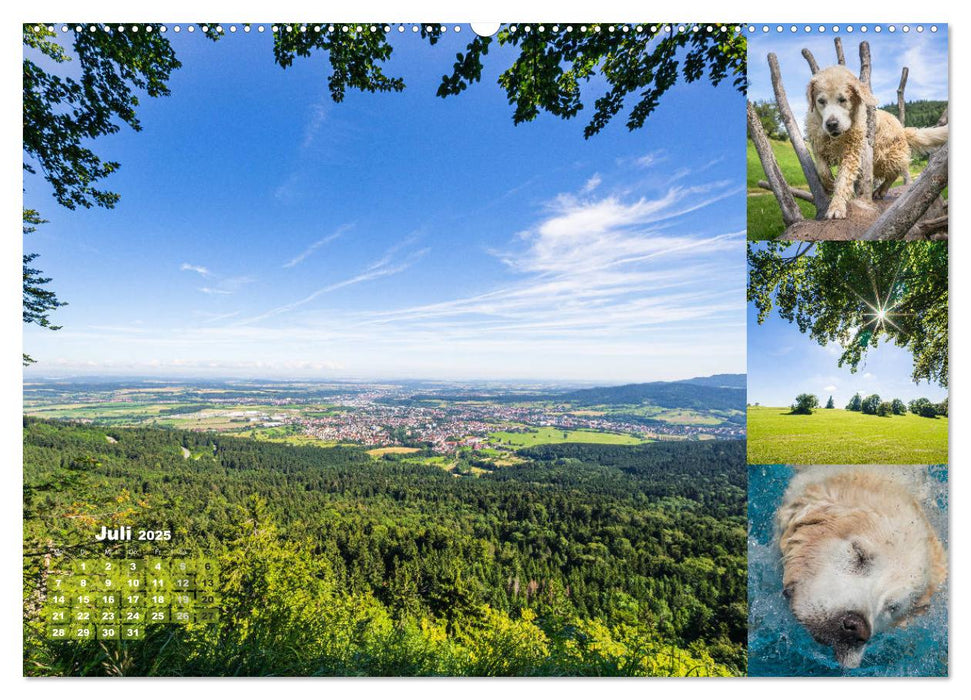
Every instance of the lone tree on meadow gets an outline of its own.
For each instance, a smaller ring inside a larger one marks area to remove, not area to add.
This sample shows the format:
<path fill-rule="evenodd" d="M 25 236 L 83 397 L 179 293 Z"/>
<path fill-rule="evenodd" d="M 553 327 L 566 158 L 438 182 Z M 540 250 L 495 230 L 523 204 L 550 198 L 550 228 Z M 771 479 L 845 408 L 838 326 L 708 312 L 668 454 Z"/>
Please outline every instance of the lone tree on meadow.
<path fill-rule="evenodd" d="M 907 407 L 905 403 L 898 398 L 892 399 L 891 406 L 892 412 L 896 415 L 904 415 L 907 411 Z"/>
<path fill-rule="evenodd" d="M 832 395 L 830 395 L 825 407 L 827 409 L 834 409 L 835 407 L 834 401 Z"/>
<path fill-rule="evenodd" d="M 902 186 L 892 189 L 884 199 L 874 200 L 873 154 L 876 126 L 875 106 L 866 106 L 867 139 L 855 188 L 856 194 L 845 219 L 825 219 L 830 198 L 789 103 L 783 83 L 777 55 L 770 53 L 767 58 L 778 111 L 809 187 L 809 191 L 797 189 L 787 183 L 774 154 L 764 122 L 765 108 L 757 109 L 753 103 L 748 104 L 749 133 L 767 178 L 758 183 L 760 187 L 771 190 L 779 205 L 786 230 L 778 239 L 791 241 L 836 240 L 946 240 L 948 227 L 947 201 L 940 197 L 948 182 L 948 144 L 935 151 L 924 171 L 911 184 L 908 178 Z M 860 69 L 859 79 L 869 90 L 872 71 L 869 43 L 864 41 L 859 44 Z M 902 67 L 898 98 L 898 119 L 905 121 L 904 94 L 909 68 Z M 797 198 L 813 203 L 817 220 L 806 220 L 796 202 Z M 821 69 L 809 49 L 802 49 L 812 75 Z M 842 41 L 838 36 L 835 40 L 838 64 L 845 65 Z M 947 123 L 947 108 L 938 119 L 939 126 Z"/>
<path fill-rule="evenodd" d="M 852 411 L 862 411 L 862 398 L 860 394 L 856 392 L 847 405 L 845 410 Z"/>
<path fill-rule="evenodd" d="M 807 415 L 812 414 L 813 410 L 819 406 L 818 397 L 813 394 L 804 393 L 797 396 L 794 403 L 791 407 L 791 413 L 801 415 Z"/>

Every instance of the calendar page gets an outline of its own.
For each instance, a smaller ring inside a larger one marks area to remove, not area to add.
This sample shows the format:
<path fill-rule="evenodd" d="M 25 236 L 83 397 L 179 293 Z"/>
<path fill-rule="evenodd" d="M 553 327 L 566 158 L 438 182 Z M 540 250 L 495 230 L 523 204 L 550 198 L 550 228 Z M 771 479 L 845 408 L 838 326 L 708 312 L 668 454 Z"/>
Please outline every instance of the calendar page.
<path fill-rule="evenodd" d="M 648 10 L 627 22 L 322 22 L 152 23 L 40 21 L 23 25 L 23 675 L 32 677 L 421 676 L 476 677 L 938 677 L 949 675 L 949 351 L 948 24 L 651 23 Z"/>

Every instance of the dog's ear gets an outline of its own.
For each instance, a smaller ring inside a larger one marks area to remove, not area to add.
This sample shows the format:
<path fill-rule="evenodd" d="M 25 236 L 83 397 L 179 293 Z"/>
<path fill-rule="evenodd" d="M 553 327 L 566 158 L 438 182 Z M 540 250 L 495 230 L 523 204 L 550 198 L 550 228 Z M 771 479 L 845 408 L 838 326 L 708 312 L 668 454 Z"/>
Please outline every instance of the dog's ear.
<path fill-rule="evenodd" d="M 931 535 L 929 542 L 929 579 L 927 587 L 915 604 L 915 608 L 927 608 L 933 595 L 944 582 L 947 576 L 947 556 L 941 542 L 935 535 Z"/>
<path fill-rule="evenodd" d="M 806 95 L 810 112 L 815 108 L 815 103 L 817 82 L 814 76 L 809 82 L 807 88 Z"/>
<path fill-rule="evenodd" d="M 877 100 L 868 87 L 861 81 L 855 78 L 848 83 L 850 89 L 864 105 L 875 107 L 877 106 Z"/>

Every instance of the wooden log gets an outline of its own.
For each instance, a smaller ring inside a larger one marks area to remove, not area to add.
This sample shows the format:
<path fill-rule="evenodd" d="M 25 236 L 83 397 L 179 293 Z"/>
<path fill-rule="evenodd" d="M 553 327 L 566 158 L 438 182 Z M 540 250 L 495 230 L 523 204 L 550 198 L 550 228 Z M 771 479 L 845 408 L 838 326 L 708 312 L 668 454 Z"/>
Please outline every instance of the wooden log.
<path fill-rule="evenodd" d="M 867 131 L 866 135 L 867 141 L 864 147 L 860 167 L 860 174 L 858 182 L 859 197 L 867 201 L 872 201 L 873 187 L 873 151 L 875 138 L 876 116 L 876 110 L 874 106 L 867 104 L 866 109 Z M 861 66 L 860 73 L 860 80 L 870 91 L 871 85 L 871 56 L 868 42 L 864 41 L 860 43 L 859 50 Z"/>
<path fill-rule="evenodd" d="M 815 75 L 819 70 L 819 66 L 814 56 L 810 50 L 806 48 L 803 48 L 801 53 L 808 63 L 812 74 Z"/>
<path fill-rule="evenodd" d="M 909 68 L 905 66 L 902 68 L 900 81 L 897 90 L 898 115 L 898 119 L 902 126 L 906 126 L 906 122 L 905 118 L 906 108 L 904 93 L 909 73 Z"/>
<path fill-rule="evenodd" d="M 938 121 L 936 126 L 943 126 L 948 124 L 948 108 L 947 106 Z"/>
<path fill-rule="evenodd" d="M 949 218 L 947 215 L 937 217 L 923 220 L 915 224 L 915 228 L 922 234 L 926 236 L 940 230 L 945 230 L 948 228 Z"/>
<path fill-rule="evenodd" d="M 842 42 L 840 37 L 836 37 L 834 40 L 837 57 L 838 65 L 845 65 L 845 57 L 843 49 Z"/>
<path fill-rule="evenodd" d="M 747 115 L 749 128 L 752 139 L 767 177 L 770 188 L 779 204 L 784 222 L 787 227 L 803 219 L 802 214 L 784 178 L 772 151 L 771 145 L 759 118 L 750 102 L 747 102 Z"/>
<path fill-rule="evenodd" d="M 805 143 L 800 127 L 795 118 L 790 107 L 782 80 L 780 68 L 777 56 L 773 53 L 768 53 L 768 61 L 772 84 L 779 112 L 814 199 L 814 203 L 817 209 L 817 218 L 823 218 L 829 204 L 829 198 L 823 186 L 813 160 Z"/>
<path fill-rule="evenodd" d="M 810 192 L 790 186 L 790 191 L 794 197 L 814 204 L 813 196 Z M 757 184 L 761 189 L 771 190 L 771 187 L 767 181 L 763 180 L 759 180 Z"/>
<path fill-rule="evenodd" d="M 905 90 L 906 85 L 909 74 L 909 68 L 905 66 L 902 68 L 900 81 L 897 90 L 898 120 L 902 126 L 906 126 L 906 113 Z M 913 180 L 908 168 L 904 173 L 903 184 L 910 184 Z"/>
<path fill-rule="evenodd" d="M 926 168 L 915 181 L 877 220 L 862 236 L 862 240 L 901 240 L 915 225 L 939 196 L 948 183 L 948 143 L 933 154 Z"/>

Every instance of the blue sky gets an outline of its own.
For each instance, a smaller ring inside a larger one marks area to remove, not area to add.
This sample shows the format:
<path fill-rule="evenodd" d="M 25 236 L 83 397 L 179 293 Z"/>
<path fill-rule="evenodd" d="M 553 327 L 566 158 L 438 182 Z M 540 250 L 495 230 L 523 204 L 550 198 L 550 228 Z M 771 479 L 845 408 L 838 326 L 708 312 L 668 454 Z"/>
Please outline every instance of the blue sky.
<path fill-rule="evenodd" d="M 927 382 L 915 383 L 911 378 L 913 363 L 911 353 L 882 338 L 878 346 L 869 350 L 854 374 L 848 366 L 838 367 L 838 361 L 842 353 L 842 347 L 834 343 L 822 346 L 800 331 L 797 326 L 780 318 L 775 307 L 763 325 L 758 325 L 755 304 L 748 304 L 748 402 L 769 406 L 790 406 L 799 393 L 816 394 L 823 406 L 831 395 L 837 408 L 844 408 L 857 391 L 863 396 L 877 394 L 887 401 L 897 397 L 905 401 L 923 396 L 936 402 L 948 397 L 947 390 Z"/>
<path fill-rule="evenodd" d="M 871 80 L 872 90 L 880 105 L 895 104 L 902 67 L 908 66 L 909 72 L 905 93 L 906 100 L 948 100 L 948 63 L 947 24 L 940 23 L 936 32 L 930 32 L 930 24 L 922 25 L 925 31 L 917 32 L 915 24 L 907 34 L 902 31 L 903 25 L 896 25 L 896 31 L 890 33 L 888 25 L 882 25 L 879 33 L 874 31 L 874 25 L 868 25 L 868 32 L 840 32 L 848 68 L 857 73 L 859 69 L 859 45 L 862 40 L 868 41 L 871 49 L 872 73 Z M 809 35 L 801 30 L 795 33 L 790 32 L 788 23 L 782 33 L 774 31 L 777 25 L 771 25 L 769 33 L 749 34 L 749 95 L 752 100 L 774 99 L 767 62 L 767 54 L 773 52 L 777 54 L 788 99 L 797 117 L 801 119 L 805 112 L 805 86 L 810 76 L 808 65 L 800 52 L 808 47 L 821 67 L 837 64 L 832 27 L 824 33 L 817 32 L 818 24 Z"/>
<path fill-rule="evenodd" d="M 55 312 L 56 332 L 25 326 L 24 350 L 39 360 L 25 378 L 82 374 L 363 378 L 518 379 L 619 382 L 677 378 L 744 370 L 744 99 L 727 84 L 717 89 L 702 83 L 674 87 L 644 128 L 630 134 L 619 117 L 601 134 L 585 142 L 581 133 L 589 108 L 571 122 L 545 116 L 514 128 L 509 104 L 494 80 L 513 58 L 507 50 L 490 50 L 482 83 L 447 101 L 433 96 L 438 83 L 468 39 L 468 27 L 431 47 L 409 33 L 392 39 L 395 51 L 387 70 L 406 79 L 404 93 L 373 95 L 350 91 L 343 103 L 333 104 L 326 90 L 326 56 L 298 60 L 286 71 L 273 64 L 270 35 L 228 35 L 215 45 L 197 36 L 168 34 L 184 67 L 172 75 L 170 97 L 142 100 L 140 134 L 126 128 L 95 143 L 98 154 L 123 165 L 105 184 L 123 197 L 115 210 L 68 211 L 57 206 L 40 178 L 27 179 L 25 202 L 51 221 L 24 241 L 67 306 Z"/>

